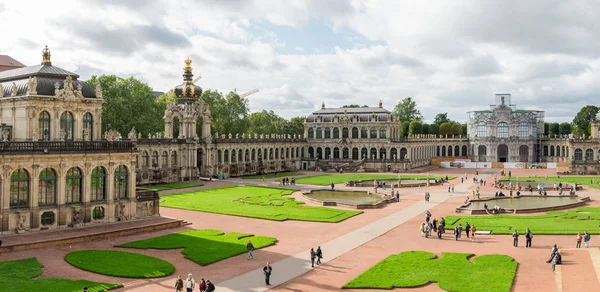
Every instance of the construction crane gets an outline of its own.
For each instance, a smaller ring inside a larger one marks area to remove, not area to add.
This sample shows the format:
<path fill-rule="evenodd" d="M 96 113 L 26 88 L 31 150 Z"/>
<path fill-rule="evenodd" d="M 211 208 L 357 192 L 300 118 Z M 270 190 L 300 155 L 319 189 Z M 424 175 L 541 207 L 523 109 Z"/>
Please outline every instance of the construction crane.
<path fill-rule="evenodd" d="M 195 83 L 203 77 L 200 75 L 195 79 L 194 78 L 193 83 Z"/>
<path fill-rule="evenodd" d="M 256 93 L 260 91 L 258 89 L 254 89 L 254 90 L 249 91 L 245 93 L 240 94 L 239 97 L 242 98 L 243 98 Z"/>

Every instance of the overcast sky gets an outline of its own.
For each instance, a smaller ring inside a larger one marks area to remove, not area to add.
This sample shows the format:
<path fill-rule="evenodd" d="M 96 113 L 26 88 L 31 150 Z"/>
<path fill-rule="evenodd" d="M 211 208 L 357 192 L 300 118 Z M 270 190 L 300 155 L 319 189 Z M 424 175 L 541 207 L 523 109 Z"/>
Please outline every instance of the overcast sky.
<path fill-rule="evenodd" d="M 189 56 L 193 61 L 194 73 L 203 75 L 198 84 L 205 89 L 245 92 L 256 88 L 261 91 L 249 97 L 251 111 L 272 110 L 286 118 L 309 114 L 324 102 L 329 108 L 354 103 L 376 106 L 380 99 L 389 111 L 404 97 L 413 96 L 426 120 L 431 121 L 438 112 L 448 112 L 451 119 L 465 121 L 467 110 L 488 109 L 496 93 L 512 93 L 512 102 L 522 108 L 546 110 L 546 121 L 570 121 L 583 105 L 597 104 L 600 94 L 600 1 L 428 1 L 246 0 L 163 1 L 155 0 L 67 1 L 50 2 L 46 1 L 0 1 L 1 54 L 7 54 L 28 65 L 40 64 L 42 47 L 47 44 L 52 51 L 53 65 L 77 72 L 84 80 L 95 74 L 116 74 L 122 77 L 134 76 L 146 82 L 157 91 L 167 91 L 182 81 L 183 60 Z"/>

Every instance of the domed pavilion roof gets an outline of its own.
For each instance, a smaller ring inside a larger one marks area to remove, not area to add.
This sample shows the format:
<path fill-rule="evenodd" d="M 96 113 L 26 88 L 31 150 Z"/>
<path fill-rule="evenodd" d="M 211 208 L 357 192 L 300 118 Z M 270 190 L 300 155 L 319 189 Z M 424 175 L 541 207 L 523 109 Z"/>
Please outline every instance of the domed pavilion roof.
<path fill-rule="evenodd" d="M 192 67 L 190 65 L 192 62 L 188 57 L 185 61 L 186 66 L 184 69 L 183 80 L 185 81 L 180 85 L 176 86 L 174 89 L 175 98 L 179 104 L 188 103 L 192 103 L 200 99 L 202 95 L 203 91 L 201 87 L 194 84 L 193 79 Z"/>

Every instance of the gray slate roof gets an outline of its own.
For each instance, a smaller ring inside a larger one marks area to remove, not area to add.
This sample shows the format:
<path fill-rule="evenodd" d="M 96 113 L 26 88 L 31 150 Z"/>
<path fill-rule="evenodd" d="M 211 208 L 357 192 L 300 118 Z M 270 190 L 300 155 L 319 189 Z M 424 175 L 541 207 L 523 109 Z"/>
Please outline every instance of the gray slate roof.
<path fill-rule="evenodd" d="M 337 114 L 345 114 L 343 113 L 352 114 L 359 114 L 382 113 L 391 113 L 391 112 L 383 108 L 375 107 L 367 107 L 365 108 L 362 107 L 358 108 L 327 108 L 318 110 L 314 112 L 313 111 L 313 115 Z"/>
<path fill-rule="evenodd" d="M 70 75 L 75 81 L 79 76 L 78 74 L 47 64 L 42 65 L 37 65 L 21 68 L 14 69 L 0 72 L 0 82 L 15 80 L 24 79 L 35 76 L 43 76 L 48 77 L 59 78 L 63 79 Z"/>

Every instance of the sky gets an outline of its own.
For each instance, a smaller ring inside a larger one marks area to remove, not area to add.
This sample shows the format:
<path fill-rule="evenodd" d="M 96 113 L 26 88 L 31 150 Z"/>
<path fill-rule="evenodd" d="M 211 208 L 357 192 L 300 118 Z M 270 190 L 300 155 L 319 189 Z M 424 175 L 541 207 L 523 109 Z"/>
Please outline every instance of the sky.
<path fill-rule="evenodd" d="M 404 97 L 413 96 L 426 121 L 431 122 L 437 113 L 447 112 L 450 119 L 465 122 L 467 117 L 466 111 L 488 109 L 496 93 L 509 93 L 519 108 L 546 111 L 546 122 L 570 122 L 582 106 L 590 104 L 598 105 L 600 93 L 600 18 L 596 15 L 600 8 L 600 1 L 556 1 L 552 0 L 504 1 L 287 0 L 215 0 L 193 1 L 167 0 L 117 0 L 61 1 L 50 4 L 46 1 L 0 1 L 1 54 L 6 54 L 27 65 L 40 64 L 43 45 L 51 48 L 53 65 L 78 73 L 83 80 L 97 74 L 115 74 L 122 77 L 134 76 L 149 84 L 155 91 L 166 91 L 181 83 L 185 58 L 191 57 L 195 76 L 202 76 L 197 85 L 226 93 L 235 89 L 240 93 L 256 89 L 260 91 L 248 97 L 251 111 L 271 110 L 286 118 L 310 114 L 324 102 L 328 108 L 349 104 L 377 106 L 379 99 L 390 112 Z"/>

